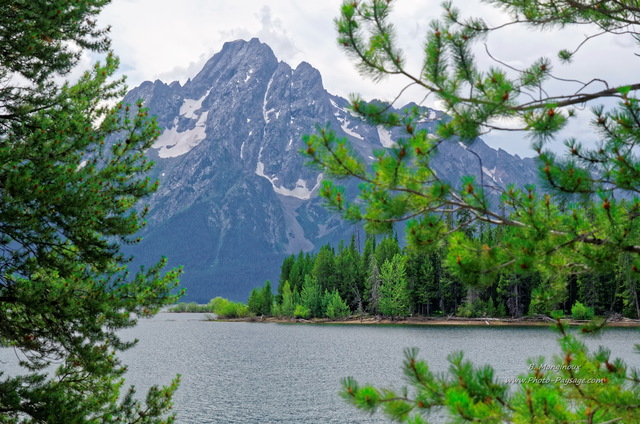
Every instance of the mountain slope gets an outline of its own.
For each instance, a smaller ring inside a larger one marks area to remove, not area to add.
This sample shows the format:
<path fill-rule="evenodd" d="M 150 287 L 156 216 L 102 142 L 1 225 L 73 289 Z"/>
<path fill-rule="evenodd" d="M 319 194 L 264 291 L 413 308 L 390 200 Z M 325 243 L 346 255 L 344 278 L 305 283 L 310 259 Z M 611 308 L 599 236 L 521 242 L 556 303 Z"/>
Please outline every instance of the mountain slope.
<path fill-rule="evenodd" d="M 324 176 L 305 166 L 303 158 L 297 153 L 302 135 L 328 123 L 338 133 L 350 139 L 358 152 L 367 159 L 374 149 L 391 146 L 398 133 L 366 124 L 349 111 L 347 100 L 330 94 L 324 89 L 320 73 L 304 61 L 294 69 L 277 59 L 269 47 L 256 39 L 226 43 L 221 51 L 210 59 L 197 75 L 182 86 L 178 83 L 145 82 L 127 94 L 125 102 L 132 103 L 141 98 L 164 130 L 148 155 L 158 163 L 154 171 L 161 180 L 160 190 L 149 201 L 150 212 L 142 243 L 131 250 L 139 263 L 151 263 L 166 254 L 172 265 L 185 265 L 183 284 L 188 290 L 186 299 L 204 302 L 217 295 L 244 300 L 252 287 L 262 284 L 265 279 L 277 279 L 281 262 L 285 255 L 316 249 L 325 243 L 347 238 L 356 228 L 324 209 L 316 193 Z M 446 143 L 439 149 L 436 171 L 445 180 L 456 182 L 465 174 L 482 175 L 485 181 L 502 187 L 506 181 L 534 182 L 536 173 L 533 161 L 494 150 L 478 139 L 471 148 L 483 157 L 481 168 L 475 155 L 457 142 Z M 436 125 L 443 113 L 428 109 L 426 127 Z"/>

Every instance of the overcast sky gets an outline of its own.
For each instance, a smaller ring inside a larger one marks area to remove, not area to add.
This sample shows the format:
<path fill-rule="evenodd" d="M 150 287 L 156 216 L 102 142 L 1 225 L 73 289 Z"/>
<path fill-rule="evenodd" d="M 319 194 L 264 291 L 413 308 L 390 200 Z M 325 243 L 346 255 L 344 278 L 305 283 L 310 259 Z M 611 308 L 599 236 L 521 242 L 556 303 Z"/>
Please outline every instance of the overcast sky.
<path fill-rule="evenodd" d="M 114 0 L 101 14 L 101 24 L 112 26 L 113 49 L 121 59 L 121 71 L 127 75 L 130 89 L 146 80 L 160 79 L 168 83 L 175 80 L 183 82 L 197 73 L 211 56 L 220 50 L 224 42 L 255 37 L 270 45 L 277 57 L 294 67 L 304 60 L 321 71 L 325 87 L 329 92 L 345 97 L 352 93 L 359 93 L 366 99 L 390 100 L 406 85 L 403 79 L 388 79 L 375 83 L 359 75 L 352 63 L 337 43 L 333 20 L 339 13 L 341 0 L 241 0 Z M 560 48 L 572 49 L 590 33 L 584 27 L 558 35 L 557 31 L 535 32 L 529 29 L 506 29 L 496 33 L 486 40 L 492 54 L 512 66 L 523 67 L 539 56 L 553 57 Z M 564 66 L 556 68 L 558 75 L 588 81 L 594 78 L 605 78 L 616 83 L 636 83 L 625 76 L 637 74 L 638 57 L 634 56 L 634 45 L 629 37 L 621 39 L 599 39 L 579 54 L 571 68 Z M 440 0 L 394 0 L 393 20 L 396 25 L 400 44 L 405 50 L 410 68 L 420 69 L 420 50 L 429 21 L 441 15 Z M 483 138 L 490 144 L 524 156 L 531 156 L 528 144 L 519 134 L 497 132 Z M 485 17 L 493 26 L 505 20 L 501 14 L 473 0 L 454 0 L 466 17 L 471 13 Z M 565 134 L 589 141 L 595 139 L 589 127 L 584 121 L 571 126 Z M 403 103 L 422 100 L 425 93 L 413 90 L 403 98 Z M 434 107 L 433 99 L 426 99 L 425 106 Z M 490 65 L 487 56 L 480 63 Z"/>

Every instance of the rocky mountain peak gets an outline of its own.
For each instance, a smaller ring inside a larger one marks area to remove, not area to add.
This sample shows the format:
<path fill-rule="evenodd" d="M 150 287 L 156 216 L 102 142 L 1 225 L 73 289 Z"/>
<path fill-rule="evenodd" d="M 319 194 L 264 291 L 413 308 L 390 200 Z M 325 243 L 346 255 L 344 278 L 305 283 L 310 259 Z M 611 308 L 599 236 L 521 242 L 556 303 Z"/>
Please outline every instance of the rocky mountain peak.
<path fill-rule="evenodd" d="M 316 193 L 324 176 L 305 166 L 303 157 L 297 153 L 303 135 L 314 132 L 316 126 L 329 124 L 338 134 L 350 139 L 355 149 L 366 159 L 371 159 L 373 149 L 393 146 L 401 130 L 370 126 L 350 110 L 346 99 L 332 95 L 324 89 L 320 72 L 304 61 L 294 68 L 276 58 L 271 48 L 257 39 L 226 42 L 221 51 L 212 57 L 194 78 L 185 83 L 145 82 L 127 94 L 124 101 L 133 103 L 141 97 L 164 131 L 148 153 L 157 163 L 155 171 L 161 182 L 160 189 L 150 200 L 149 226 L 143 235 L 143 242 L 131 252 L 142 263 L 152 263 L 162 255 L 168 256 L 172 265 L 185 265 L 183 284 L 188 290 L 187 299 L 205 302 L 217 295 L 244 300 L 252 287 L 260 285 L 267 279 L 276 280 L 281 261 L 285 255 L 316 249 L 327 242 L 336 243 L 356 229 L 324 208 Z M 456 182 L 466 173 L 480 175 L 498 186 L 517 177 L 527 182 L 535 178 L 535 166 L 501 151 L 493 150 L 478 139 L 471 147 L 485 159 L 481 165 L 467 146 L 454 142 L 446 143 L 440 150 L 435 169 L 441 178 Z M 425 118 L 420 124 L 433 129 L 443 113 L 425 108 Z"/>

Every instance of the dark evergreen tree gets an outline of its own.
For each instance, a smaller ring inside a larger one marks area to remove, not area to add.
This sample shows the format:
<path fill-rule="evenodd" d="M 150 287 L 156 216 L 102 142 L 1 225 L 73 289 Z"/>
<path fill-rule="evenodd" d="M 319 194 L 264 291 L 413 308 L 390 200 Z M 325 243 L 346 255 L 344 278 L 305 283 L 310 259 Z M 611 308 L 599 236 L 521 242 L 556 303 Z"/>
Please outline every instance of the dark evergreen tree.
<path fill-rule="evenodd" d="M 278 293 L 281 293 L 285 281 L 289 281 L 292 272 L 293 266 L 296 262 L 296 258 L 293 254 L 289 256 L 285 257 L 281 266 L 281 270 L 279 278 L 278 287 Z M 276 297 L 279 304 L 282 300 L 279 294 Z M 296 268 L 296 275 L 298 271 Z"/>
<path fill-rule="evenodd" d="M 368 275 L 365 285 L 365 298 L 368 299 L 368 309 L 370 313 L 375 315 L 380 313 L 379 305 L 380 299 L 380 290 L 381 282 L 380 272 L 375 255 L 370 255 Z"/>
<path fill-rule="evenodd" d="M 400 254 L 396 254 L 393 258 L 384 262 L 380 271 L 380 276 L 381 282 L 379 292 L 379 309 L 382 314 L 395 318 L 408 316 L 411 312 L 410 297 L 410 293 L 405 271 L 405 258 Z"/>
<path fill-rule="evenodd" d="M 363 298 L 364 282 L 364 275 L 362 267 L 362 261 L 355 242 L 355 235 L 352 235 L 349 245 L 345 247 L 342 242 L 338 249 L 338 253 L 335 258 L 337 287 L 341 296 L 351 308 L 362 313 L 364 310 Z"/>
<path fill-rule="evenodd" d="M 262 290 L 258 288 L 253 288 L 250 293 L 249 297 L 247 301 L 247 305 L 249 312 L 250 312 L 256 315 L 263 315 L 263 311 L 264 299 Z"/>
<path fill-rule="evenodd" d="M 339 319 L 348 317 L 351 313 L 350 309 L 345 301 L 341 297 L 337 290 L 330 291 L 326 289 L 323 298 L 324 312 L 326 317 L 332 319 Z"/>
<path fill-rule="evenodd" d="M 0 374 L 0 421 L 10 423 L 104 423 L 119 422 L 157 423 L 174 421 L 169 411 L 177 380 L 165 388 L 152 387 L 145 401 L 138 400 L 131 391 L 122 393 L 125 368 L 116 355 L 135 344 L 121 340 L 119 330 L 134 326 L 138 318 L 151 316 L 162 306 L 175 302 L 179 271 L 162 272 L 164 260 L 136 272 L 127 272 L 128 259 L 121 254 L 121 243 L 136 243 L 136 233 L 142 228 L 147 210 L 141 202 L 155 191 L 158 183 L 147 176 L 153 164 L 144 156 L 158 135 L 158 128 L 141 104 L 108 107 L 124 95 L 124 82 L 113 78 L 119 62 L 109 51 L 108 30 L 97 27 L 96 18 L 108 1 L 17 0 L 3 3 L 0 18 L 0 272 L 0 346 L 9 346 L 24 353 L 21 371 L 11 375 Z M 103 60 L 73 83 L 64 81 L 85 53 L 103 56 Z"/>
<path fill-rule="evenodd" d="M 296 299 L 295 292 L 293 292 L 290 285 L 287 280 L 284 285 L 280 294 L 282 299 L 279 309 L 280 314 L 285 317 L 293 317 L 296 305 Z"/>
<path fill-rule="evenodd" d="M 619 257 L 616 269 L 616 276 L 615 280 L 617 289 L 620 294 L 617 296 L 622 300 L 623 314 L 626 316 L 640 319 L 640 304 L 638 292 L 640 291 L 638 287 L 639 281 L 633 277 L 630 264 L 632 259 L 629 254 L 624 254 Z"/>
<path fill-rule="evenodd" d="M 406 252 L 406 272 L 411 294 L 411 301 L 416 313 L 423 315 L 430 315 L 438 309 L 433 307 L 438 304 L 440 277 L 440 263 L 435 262 L 437 257 L 435 253 L 422 254 L 414 252 Z"/>
<path fill-rule="evenodd" d="M 562 306 L 567 297 L 567 279 L 565 275 L 556 275 L 554 276 L 541 277 L 536 280 L 537 284 L 532 285 L 531 290 L 531 299 L 528 311 L 529 315 L 540 314 L 551 315 L 553 311 L 562 310 Z M 506 305 L 508 296 L 504 296 L 505 293 L 501 287 L 508 287 L 512 284 L 511 280 L 516 277 L 509 277 L 502 274 L 499 280 L 498 293 L 502 295 L 502 304 Z"/>
<path fill-rule="evenodd" d="M 332 291 L 338 289 L 338 275 L 335 260 L 335 255 L 334 251 L 328 243 L 327 245 L 322 246 L 315 258 L 312 275 L 319 283 L 323 291 L 326 290 Z"/>
<path fill-rule="evenodd" d="M 366 270 L 369 266 L 370 262 L 370 256 L 373 255 L 376 249 L 376 239 L 374 235 L 367 233 L 366 235 L 362 257 L 362 268 Z"/>
<path fill-rule="evenodd" d="M 307 259 L 304 253 L 301 250 L 298 255 L 292 263 L 288 276 L 287 280 L 284 280 L 281 274 L 279 288 L 279 293 L 282 293 L 281 286 L 283 286 L 285 282 L 289 282 L 290 288 L 293 290 L 300 289 L 304 281 L 305 276 L 307 273 Z"/>
<path fill-rule="evenodd" d="M 263 316 L 271 316 L 274 297 L 271 288 L 271 284 L 269 280 L 267 280 L 262 288 L 254 288 L 251 292 L 247 304 L 248 310 L 256 315 Z"/>
<path fill-rule="evenodd" d="M 578 289 L 577 296 L 578 300 L 585 305 L 591 307 L 600 314 L 606 311 L 608 305 L 604 306 L 607 303 L 605 299 L 608 294 L 607 286 L 612 286 L 609 282 L 614 280 L 613 273 L 609 275 L 599 272 L 594 272 L 587 274 L 579 274 L 576 276 L 577 288 Z"/>
<path fill-rule="evenodd" d="M 546 287 L 549 290 L 552 286 L 542 286 L 541 276 L 536 271 L 532 273 L 504 274 L 499 277 L 498 282 L 498 292 L 502 297 L 507 308 L 508 313 L 513 317 L 520 317 L 530 309 L 532 287 Z M 547 304 L 550 306 L 554 303 L 547 300 Z M 552 292 L 547 292 L 546 296 L 552 296 Z"/>
<path fill-rule="evenodd" d="M 309 275 L 307 275 L 301 291 L 300 298 L 301 305 L 307 308 L 311 317 L 321 317 L 324 315 L 323 300 L 323 293 L 321 287 L 316 278 Z"/>
<path fill-rule="evenodd" d="M 271 315 L 273 306 L 274 298 L 271 286 L 271 282 L 267 279 L 262 289 L 263 309 L 263 314 L 269 316 Z"/>
<path fill-rule="evenodd" d="M 377 263 L 381 265 L 387 261 L 391 261 L 395 255 L 400 254 L 401 250 L 399 246 L 398 241 L 395 237 L 386 237 L 375 247 L 375 254 Z"/>

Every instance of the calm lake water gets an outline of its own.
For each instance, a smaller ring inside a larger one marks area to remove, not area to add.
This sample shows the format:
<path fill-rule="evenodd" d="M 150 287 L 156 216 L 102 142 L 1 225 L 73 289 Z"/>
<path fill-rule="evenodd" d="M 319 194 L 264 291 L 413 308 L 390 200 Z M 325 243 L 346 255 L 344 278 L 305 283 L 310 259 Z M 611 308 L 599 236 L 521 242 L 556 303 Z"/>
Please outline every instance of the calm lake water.
<path fill-rule="evenodd" d="M 419 347 L 422 356 L 428 360 L 432 370 L 447 370 L 446 356 L 452 351 L 463 350 L 475 364 L 492 364 L 500 378 L 509 378 L 525 372 L 527 366 L 525 358 L 545 356 L 549 364 L 551 356 L 559 352 L 553 331 L 547 328 L 513 327 L 304 325 L 290 324 L 205 322 L 200 315 L 163 313 L 150 320 L 141 321 L 138 327 L 125 333 L 140 340 L 137 347 L 122 356 L 130 368 L 127 379 L 143 391 L 152 383 L 168 383 L 170 375 L 182 374 L 182 383 L 174 401 L 179 423 L 388 423 L 382 415 L 369 416 L 353 408 L 339 397 L 340 379 L 351 375 L 362 383 L 368 382 L 387 387 L 400 387 L 404 385 L 401 367 L 405 347 Z M 631 365 L 639 366 L 640 356 L 633 353 L 633 345 L 640 342 L 638 331 L 633 329 L 610 329 L 600 338 L 589 342 L 590 346 L 605 345 L 611 348 L 614 356 L 622 357 Z"/>
<path fill-rule="evenodd" d="M 129 367 L 127 382 L 136 386 L 141 396 L 153 384 L 167 384 L 175 374 L 182 374 L 182 382 L 174 400 L 179 424 L 218 423 L 222 424 L 279 423 L 388 423 L 382 415 L 369 416 L 348 405 L 339 397 L 340 379 L 351 375 L 362 383 L 368 382 L 387 387 L 403 387 L 401 367 L 405 347 L 418 347 L 433 371 L 445 371 L 448 365 L 446 358 L 452 351 L 463 350 L 476 365 L 490 364 L 496 369 L 498 378 L 510 378 L 526 372 L 526 358 L 545 356 L 550 364 L 551 356 L 559 352 L 553 331 L 547 328 L 513 327 L 306 325 L 291 324 L 206 322 L 201 314 L 180 314 L 162 313 L 149 320 L 141 320 L 138 326 L 123 333 L 126 339 L 139 338 L 139 345 L 120 356 Z M 587 343 L 594 347 L 601 344 L 610 347 L 614 356 L 621 357 L 630 365 L 640 367 L 640 356 L 633 353 L 633 345 L 640 342 L 638 329 L 609 329 L 603 336 Z M 0 355 L 0 369 L 11 372 L 12 350 L 2 349 Z M 435 423 L 444 421 L 436 417 Z"/>

